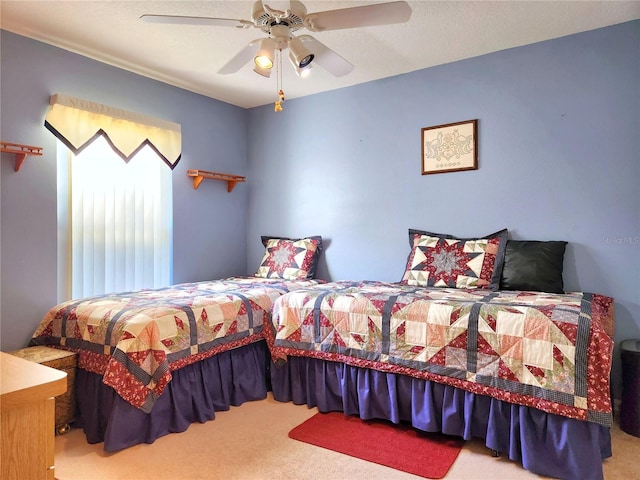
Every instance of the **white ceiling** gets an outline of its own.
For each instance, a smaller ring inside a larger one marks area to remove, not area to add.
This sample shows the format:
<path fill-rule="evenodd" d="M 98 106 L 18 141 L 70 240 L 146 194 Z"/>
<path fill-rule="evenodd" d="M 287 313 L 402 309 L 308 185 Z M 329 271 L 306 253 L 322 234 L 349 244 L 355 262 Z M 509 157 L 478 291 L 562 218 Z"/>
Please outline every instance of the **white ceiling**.
<path fill-rule="evenodd" d="M 276 100 L 276 75 L 266 78 L 256 74 L 248 64 L 235 74 L 221 75 L 215 73 L 249 42 L 264 35 L 260 30 L 205 26 L 146 24 L 138 19 L 143 14 L 202 16 L 250 20 L 253 1 L 86 1 L 18 1 L 0 0 L 0 27 L 6 30 L 54 45 L 85 56 L 216 99 L 246 108 L 267 104 Z M 288 62 L 283 62 L 282 83 L 286 98 L 290 99 L 353 85 L 518 46 L 620 23 L 640 18 L 640 1 L 424 1 L 408 1 L 412 9 L 411 19 L 404 24 L 321 32 L 301 30 L 297 34 L 310 34 L 355 65 L 354 71 L 338 79 L 317 66 L 307 79 L 299 79 Z M 383 2 L 303 0 L 308 13 Z"/>

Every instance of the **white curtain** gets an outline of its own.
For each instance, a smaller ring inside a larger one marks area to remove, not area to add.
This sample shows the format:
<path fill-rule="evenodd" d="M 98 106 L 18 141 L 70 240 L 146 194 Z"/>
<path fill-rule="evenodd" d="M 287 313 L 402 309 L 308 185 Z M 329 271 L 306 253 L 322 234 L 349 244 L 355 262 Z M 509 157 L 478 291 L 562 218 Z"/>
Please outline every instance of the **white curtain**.
<path fill-rule="evenodd" d="M 172 192 L 171 171 L 150 147 L 145 146 L 126 163 L 115 152 L 104 138 L 98 137 L 78 154 L 72 158 L 70 171 L 71 275 L 72 298 L 80 298 L 104 293 L 123 292 L 145 288 L 157 288 L 170 285 L 172 277 Z"/>

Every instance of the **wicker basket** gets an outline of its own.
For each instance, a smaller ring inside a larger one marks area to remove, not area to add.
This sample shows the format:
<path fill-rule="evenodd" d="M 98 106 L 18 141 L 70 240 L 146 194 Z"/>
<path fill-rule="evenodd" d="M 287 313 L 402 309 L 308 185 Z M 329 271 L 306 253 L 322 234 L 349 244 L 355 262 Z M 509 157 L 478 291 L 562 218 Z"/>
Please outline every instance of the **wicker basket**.
<path fill-rule="evenodd" d="M 15 351 L 9 353 L 27 360 L 67 372 L 67 392 L 55 398 L 55 419 L 56 433 L 61 434 L 68 432 L 71 424 L 75 418 L 75 394 L 74 390 L 77 360 L 77 353 L 44 346 L 34 346 Z"/>

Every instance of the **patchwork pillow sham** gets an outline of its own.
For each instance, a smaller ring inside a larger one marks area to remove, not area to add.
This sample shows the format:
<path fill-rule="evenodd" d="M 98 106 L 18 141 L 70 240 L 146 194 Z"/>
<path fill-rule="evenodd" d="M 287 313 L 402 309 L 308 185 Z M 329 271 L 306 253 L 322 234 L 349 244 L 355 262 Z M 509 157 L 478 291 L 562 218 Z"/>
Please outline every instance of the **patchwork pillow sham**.
<path fill-rule="evenodd" d="M 308 279 L 315 279 L 317 267 L 320 255 L 323 249 L 321 236 L 313 236 L 296 239 L 284 237 L 262 236 L 261 240 L 266 249 L 255 276 L 265 278 L 277 278 L 289 280 Z"/>
<path fill-rule="evenodd" d="M 506 246 L 505 258 L 501 281 L 501 289 L 506 290 L 538 291 L 549 293 L 564 293 L 563 276 L 563 270 L 564 258 L 567 242 L 563 241 L 543 241 L 509 240 Z"/>
<path fill-rule="evenodd" d="M 456 288 L 480 288 L 494 290 L 499 289 L 507 240 L 508 230 L 504 229 L 480 238 L 458 238 L 452 235 L 435 233 L 413 229 L 409 229 L 409 236 L 411 249 L 401 283 L 420 286 Z"/>

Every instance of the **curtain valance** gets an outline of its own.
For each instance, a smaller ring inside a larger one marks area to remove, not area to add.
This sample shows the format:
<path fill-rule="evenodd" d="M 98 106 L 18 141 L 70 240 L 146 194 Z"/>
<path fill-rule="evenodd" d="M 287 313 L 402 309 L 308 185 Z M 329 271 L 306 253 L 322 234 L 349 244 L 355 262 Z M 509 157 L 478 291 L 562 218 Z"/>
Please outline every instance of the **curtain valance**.
<path fill-rule="evenodd" d="M 103 135 L 118 154 L 127 161 L 146 145 L 150 145 L 172 170 L 181 158 L 181 125 L 160 119 L 60 94 L 53 94 L 50 99 L 50 107 L 45 119 L 45 127 L 49 130 L 75 153 L 79 152 L 98 135 Z"/>

